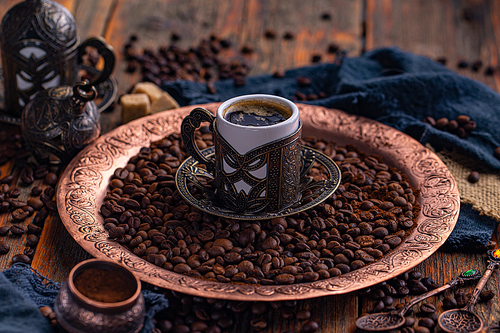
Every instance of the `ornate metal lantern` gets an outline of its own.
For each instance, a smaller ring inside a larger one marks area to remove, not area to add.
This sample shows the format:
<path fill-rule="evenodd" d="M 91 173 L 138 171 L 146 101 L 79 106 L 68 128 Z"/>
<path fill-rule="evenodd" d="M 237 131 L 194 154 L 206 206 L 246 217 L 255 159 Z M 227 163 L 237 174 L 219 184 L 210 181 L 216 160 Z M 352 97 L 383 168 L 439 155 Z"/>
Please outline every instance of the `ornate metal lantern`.
<path fill-rule="evenodd" d="M 74 19 L 70 12 L 63 6 L 50 0 L 26 0 L 10 9 L 3 18 L 0 29 L 0 41 L 5 91 L 5 112 L 9 115 L 19 119 L 23 109 L 37 91 L 57 86 L 74 85 L 78 80 L 78 63 L 85 50 L 85 46 L 94 46 L 103 57 L 105 62 L 104 67 L 98 78 L 92 81 L 93 86 L 107 79 L 113 70 L 115 60 L 113 50 L 101 39 L 92 38 L 79 45 L 79 40 Z"/>

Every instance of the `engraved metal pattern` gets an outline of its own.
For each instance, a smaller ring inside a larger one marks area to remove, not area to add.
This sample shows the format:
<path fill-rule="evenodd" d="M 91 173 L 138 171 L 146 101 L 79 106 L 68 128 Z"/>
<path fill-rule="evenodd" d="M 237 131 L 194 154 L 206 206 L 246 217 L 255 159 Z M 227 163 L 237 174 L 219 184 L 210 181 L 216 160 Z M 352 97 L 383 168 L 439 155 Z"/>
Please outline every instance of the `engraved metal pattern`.
<path fill-rule="evenodd" d="M 301 192 L 299 191 L 301 166 L 300 141 L 302 126 L 300 120 L 297 130 L 285 137 L 254 148 L 244 154 L 240 154 L 218 131 L 215 118 L 208 110 L 201 108 L 194 108 L 181 124 L 181 135 L 184 146 L 192 158 L 205 165 L 208 172 L 213 174 L 213 182 L 215 186 L 215 197 L 219 206 L 223 206 L 228 210 L 241 214 L 251 214 L 263 212 L 269 213 L 280 212 L 299 201 Z M 209 159 L 203 156 L 196 145 L 194 137 L 194 133 L 202 121 L 210 122 L 210 130 L 213 134 L 215 150 L 215 156 Z M 243 187 L 238 189 L 237 184 L 245 183 Z"/>
<path fill-rule="evenodd" d="M 399 327 L 404 324 L 404 318 L 402 319 L 400 315 L 391 313 L 380 313 L 380 314 L 361 317 L 356 322 L 356 326 L 364 330 L 371 331 L 379 331 L 391 329 Z"/>
<path fill-rule="evenodd" d="M 301 212 L 311 208 L 326 200 L 337 188 L 340 184 L 340 171 L 337 165 L 326 156 L 320 152 L 306 146 L 302 146 L 298 154 L 301 160 L 307 160 L 307 162 L 301 163 L 307 167 L 317 162 L 325 168 L 329 174 L 329 179 L 322 181 L 315 182 L 303 172 L 297 172 L 294 174 L 298 177 L 302 176 L 299 182 L 299 194 L 304 193 L 301 197 L 313 200 L 300 200 L 289 207 L 280 211 L 268 213 L 264 211 L 254 212 L 239 212 L 228 209 L 220 205 L 215 193 L 212 189 L 204 185 L 208 180 L 213 180 L 213 175 L 206 170 L 198 167 L 198 162 L 192 157 L 188 158 L 178 169 L 175 180 L 178 189 L 180 193 L 189 203 L 210 214 L 223 217 L 240 220 L 260 220 L 286 216 Z M 203 194 L 203 198 L 197 198 L 190 193 L 188 185 L 193 185 L 202 190 Z M 202 156 L 207 159 L 213 158 L 215 149 L 214 146 L 201 151 Z"/>
<path fill-rule="evenodd" d="M 270 213 L 279 211 L 288 207 L 299 200 L 299 178 L 293 175 L 299 175 L 301 167 L 300 151 L 300 144 L 301 124 L 298 129 L 288 137 L 268 143 L 251 150 L 243 155 L 239 154 L 219 133 L 216 126 L 213 126 L 214 130 L 215 160 L 215 171 L 214 178 L 217 190 L 216 195 L 220 203 L 224 203 L 227 208 L 238 213 L 255 213 L 263 211 Z M 242 191 L 238 192 L 234 184 L 242 180 L 251 187 L 247 193 Z M 260 179 L 250 173 L 262 168 L 267 168 L 267 173 L 265 177 Z M 224 171 L 224 162 L 235 171 L 228 172 Z M 291 163 L 284 169 L 286 157 Z"/>
<path fill-rule="evenodd" d="M 446 312 L 441 315 L 439 319 L 439 324 L 443 330 L 447 332 L 466 333 L 474 332 L 478 332 L 482 328 L 483 324 L 479 317 L 473 313 L 469 311 L 463 310 L 453 310 L 455 311 Z"/>
<path fill-rule="evenodd" d="M 15 6 L 7 13 L 2 21 L 0 39 L 2 50 L 2 65 L 6 82 L 5 86 L 6 112 L 13 116 L 20 117 L 24 107 L 35 93 L 51 86 L 51 82 L 59 77 L 58 85 L 65 85 L 72 84 L 77 75 L 77 57 L 78 38 L 74 19 L 69 11 L 63 6 L 55 2 L 46 0 L 26 1 Z M 18 87 L 18 79 L 24 80 L 25 85 Z M 30 48 L 40 50 L 35 52 L 28 51 Z"/>
<path fill-rule="evenodd" d="M 77 85 L 73 88 L 66 86 L 53 88 L 38 92 L 27 106 L 22 118 L 22 132 L 27 144 L 37 159 L 41 162 L 48 159 L 47 153 L 55 155 L 64 163 L 68 163 L 82 148 L 95 140 L 100 134 L 99 112 L 93 100 L 98 92 L 91 86 L 83 83 Z M 79 93 L 79 88 L 89 90 L 84 87 L 90 87 L 92 92 L 89 96 Z"/>
<path fill-rule="evenodd" d="M 410 269 L 425 260 L 443 244 L 453 230 L 459 214 L 460 200 L 455 181 L 443 162 L 431 151 L 412 138 L 390 127 L 368 119 L 321 107 L 299 104 L 303 126 L 303 135 L 314 135 L 343 144 L 350 143 L 369 153 L 376 153 L 384 157 L 387 162 L 407 174 L 411 184 L 421 191 L 418 201 L 422 208 L 416 221 L 417 226 L 399 246 L 374 263 L 340 276 L 315 282 L 290 285 L 255 285 L 212 282 L 174 273 L 156 266 L 136 256 L 114 241 L 109 240 L 99 210 L 107 190 L 109 180 L 115 169 L 124 166 L 132 156 L 138 153 L 141 148 L 171 133 L 178 132 L 183 118 L 190 113 L 192 106 L 153 115 L 136 120 L 107 133 L 81 151 L 70 163 L 61 177 L 57 197 L 58 210 L 62 221 L 73 238 L 94 257 L 112 260 L 128 267 L 143 281 L 184 293 L 215 298 L 252 301 L 261 300 L 270 301 L 303 299 L 351 292 L 385 281 Z M 220 104 L 214 103 L 203 106 L 213 111 Z"/>
<path fill-rule="evenodd" d="M 38 91 L 58 86 L 74 85 L 77 81 L 80 65 L 86 47 L 90 46 L 95 48 L 104 61 L 102 69 L 97 76 L 91 83 L 96 86 L 109 78 L 114 68 L 115 58 L 113 49 L 100 37 L 88 38 L 80 46 L 74 18 L 64 6 L 51 0 L 26 0 L 11 8 L 3 18 L 0 33 L 0 40 L 2 60 L 5 82 L 5 115 L 0 114 L 0 120 L 12 123 L 18 122 L 24 108 Z"/>
<path fill-rule="evenodd" d="M 92 311 L 84 306 L 80 306 L 73 300 L 66 283 L 61 289 L 56 298 L 54 308 L 59 323 L 67 332 L 74 333 L 86 332 L 91 333 L 103 332 L 108 333 L 131 332 L 139 332 L 143 325 L 145 304 L 144 298 L 141 294 L 134 305 L 128 310 L 115 314 Z"/>

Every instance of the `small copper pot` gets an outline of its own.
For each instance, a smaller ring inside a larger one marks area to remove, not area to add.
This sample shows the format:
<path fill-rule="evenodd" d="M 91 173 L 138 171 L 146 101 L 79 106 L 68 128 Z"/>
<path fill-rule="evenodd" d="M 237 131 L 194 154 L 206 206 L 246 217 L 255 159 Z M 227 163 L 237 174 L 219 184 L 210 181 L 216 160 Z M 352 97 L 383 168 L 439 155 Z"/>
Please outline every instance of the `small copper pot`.
<path fill-rule="evenodd" d="M 95 259 L 91 259 L 82 262 L 75 266 L 71 271 L 68 280 L 62 287 L 55 301 L 54 309 L 57 316 L 58 324 L 65 330 L 71 333 L 90 332 L 103 332 L 107 333 L 116 332 L 137 332 L 142 328 L 145 314 L 145 305 L 144 298 L 141 292 L 141 285 L 139 279 L 130 271 L 124 267 L 116 263 L 108 261 Z M 127 279 L 129 279 L 134 288 L 132 296 L 123 301 L 111 303 L 97 301 L 90 298 L 81 293 L 75 285 L 75 279 L 86 270 L 92 268 L 103 269 L 120 274 Z"/>

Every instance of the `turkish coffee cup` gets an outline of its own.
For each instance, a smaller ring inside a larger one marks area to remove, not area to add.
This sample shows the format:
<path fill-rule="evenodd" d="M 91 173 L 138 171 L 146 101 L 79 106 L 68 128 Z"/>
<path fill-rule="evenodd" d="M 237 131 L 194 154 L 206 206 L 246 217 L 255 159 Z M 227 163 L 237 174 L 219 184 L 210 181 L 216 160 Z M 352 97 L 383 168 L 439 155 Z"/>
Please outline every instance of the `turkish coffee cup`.
<path fill-rule="evenodd" d="M 182 121 L 181 134 L 185 148 L 194 159 L 205 166 L 214 179 L 215 194 L 219 205 L 237 213 L 278 212 L 291 206 L 300 200 L 301 194 L 299 190 L 301 169 L 302 165 L 301 161 L 300 140 L 302 125 L 297 107 L 293 102 L 281 97 L 270 95 L 255 94 L 236 97 L 223 102 L 218 108 L 215 116 L 209 111 L 203 108 L 196 108 Z M 204 157 L 196 145 L 195 131 L 203 121 L 209 122 L 214 144 L 215 153 L 211 158 Z"/>

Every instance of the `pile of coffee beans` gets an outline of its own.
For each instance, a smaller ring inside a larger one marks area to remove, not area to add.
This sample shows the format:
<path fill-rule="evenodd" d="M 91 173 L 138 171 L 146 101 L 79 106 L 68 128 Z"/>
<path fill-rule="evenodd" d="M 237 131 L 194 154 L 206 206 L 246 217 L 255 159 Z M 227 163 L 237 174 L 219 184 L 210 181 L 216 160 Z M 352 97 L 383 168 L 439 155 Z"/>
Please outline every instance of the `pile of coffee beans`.
<path fill-rule="evenodd" d="M 54 197 L 56 191 L 54 187 L 58 179 L 57 170 L 52 170 L 46 165 L 37 165 L 29 161 L 31 155 L 24 145 L 21 135 L 17 133 L 10 133 L 3 130 L 0 134 L 0 166 L 9 162 L 15 166 L 10 174 L 0 178 L 0 213 L 11 215 L 3 221 L 8 221 L 9 225 L 0 226 L 0 256 L 9 253 L 11 249 L 6 237 L 16 238 L 25 237 L 26 246 L 21 253 L 15 254 L 12 259 L 13 263 L 19 262 L 30 264 L 35 252 L 44 223 L 51 211 L 56 211 L 56 204 Z M 19 183 L 20 188 L 32 186 L 29 199 L 21 199 L 21 189 L 13 185 Z M 41 180 L 37 184 L 44 182 L 44 187 L 35 184 L 35 180 Z"/>
<path fill-rule="evenodd" d="M 127 71 L 131 73 L 139 70 L 142 74 L 141 81 L 152 82 L 159 86 L 164 82 L 179 79 L 207 83 L 208 92 L 212 93 L 216 92 L 212 82 L 223 79 L 233 79 L 236 86 L 240 86 L 246 84 L 246 76 L 249 69 L 248 63 L 242 56 L 228 60 L 220 55 L 221 51 L 231 47 L 231 43 L 214 35 L 207 39 L 202 39 L 197 46 L 187 50 L 178 47 L 174 41 L 171 45 L 159 46 L 157 50 L 148 49 L 140 50 L 135 46 L 138 39 L 137 35 L 132 35 L 123 50 L 127 65 Z M 249 46 L 245 46 L 241 50 L 242 55 L 252 53 L 253 49 Z"/>
<path fill-rule="evenodd" d="M 462 138 L 466 138 L 469 134 L 471 132 L 476 129 L 477 125 L 475 121 L 471 120 L 469 116 L 465 115 L 460 115 L 454 120 L 450 120 L 446 118 L 441 118 L 437 120 L 429 116 L 423 119 L 423 121 L 440 130 L 445 130 Z"/>
<path fill-rule="evenodd" d="M 263 221 L 236 221 L 209 215 L 188 204 L 177 191 L 174 179 L 177 168 L 187 156 L 177 132 L 142 149 L 139 154 L 131 158 L 126 166 L 116 170 L 110 182 L 110 188 L 100 209 L 109 236 L 143 259 L 174 272 L 215 281 L 271 285 L 310 282 L 337 276 L 365 266 L 377 260 L 400 244 L 414 226 L 419 209 L 416 199 L 418 195 L 401 172 L 384 164 L 380 156 L 365 154 L 352 145 L 342 146 L 310 136 L 303 138 L 304 143 L 323 152 L 338 164 L 342 172 L 342 182 L 337 191 L 323 203 L 310 210 L 292 216 Z M 213 144 L 209 128 L 203 127 L 195 136 L 197 144 L 201 150 Z M 322 169 L 316 166 L 311 169 L 312 177 L 322 177 Z M 193 186 L 190 190 L 194 197 L 203 196 L 200 190 Z"/>
<path fill-rule="evenodd" d="M 312 315 L 308 309 L 301 309 L 301 302 L 297 301 L 269 302 L 256 302 L 230 301 L 186 295 L 172 291 L 163 292 L 170 302 L 168 309 L 156 315 L 154 333 L 181 332 L 207 332 L 212 333 L 234 331 L 238 326 L 242 326 L 242 320 L 247 319 L 249 323 L 243 324 L 246 330 L 249 326 L 254 331 L 262 331 L 272 324 L 268 318 L 273 317 L 278 313 L 283 321 L 288 322 L 297 319 L 299 327 L 296 332 L 313 333 L 319 329 L 319 324 L 311 319 Z"/>

